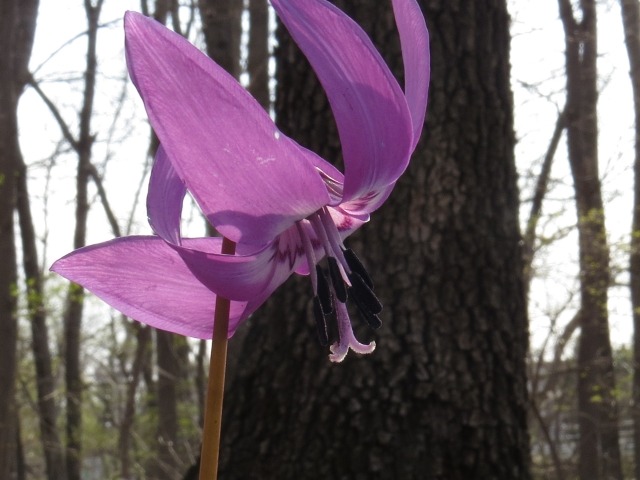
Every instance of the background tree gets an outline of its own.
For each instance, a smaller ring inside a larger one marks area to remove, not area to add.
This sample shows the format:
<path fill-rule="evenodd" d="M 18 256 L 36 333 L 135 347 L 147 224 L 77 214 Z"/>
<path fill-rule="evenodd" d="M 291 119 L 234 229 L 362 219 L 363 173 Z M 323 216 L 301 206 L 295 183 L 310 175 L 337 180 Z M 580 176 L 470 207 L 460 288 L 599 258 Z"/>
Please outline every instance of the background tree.
<path fill-rule="evenodd" d="M 82 370 L 80 357 L 81 347 L 81 329 L 84 301 L 84 291 L 79 285 L 70 284 L 66 300 L 64 317 L 65 359 L 66 411 L 66 453 L 67 473 L 69 480 L 80 480 L 82 459 Z M 72 145 L 78 157 L 76 180 L 76 207 L 75 211 L 74 248 L 80 248 L 86 245 L 87 221 L 89 209 L 88 186 L 93 142 L 94 138 L 91 128 L 92 115 L 94 103 L 97 62 L 96 50 L 98 26 L 103 0 L 97 0 L 95 5 L 89 0 L 84 0 L 84 6 L 87 18 L 87 59 L 83 103 L 79 117 L 79 130 L 77 139 Z"/>
<path fill-rule="evenodd" d="M 28 79 L 28 65 L 33 44 L 38 5 L 38 0 L 19 1 L 15 0 L 1 0 L 0 5 L 0 44 L 3 48 L 0 54 L 0 259 L 0 336 L 2 343 L 0 350 L 0 478 L 10 478 L 17 466 L 18 442 L 17 418 L 14 399 L 16 371 L 17 321 L 17 274 L 14 217 L 16 203 L 17 181 L 23 161 L 18 139 L 18 102 Z"/>
<path fill-rule="evenodd" d="M 352 243 L 372 272 L 385 307 L 383 327 L 375 334 L 378 350 L 369 358 L 348 357 L 342 365 L 330 365 L 324 350 L 315 345 L 308 282 L 291 279 L 257 315 L 245 339 L 242 362 L 227 395 L 224 429 L 223 476 L 233 478 L 528 478 L 529 459 L 526 417 L 525 357 L 527 338 L 517 215 L 518 202 L 513 154 L 512 101 L 509 85 L 508 18 L 504 1 L 421 2 L 431 27 L 433 85 L 425 134 L 408 170 L 385 205 Z M 341 151 L 327 101 L 306 62 L 282 28 L 278 28 L 276 115 L 281 129 L 326 158 L 338 160 Z M 373 36 L 397 74 L 401 71 L 396 28 L 387 2 L 348 1 L 338 4 Z"/>
<path fill-rule="evenodd" d="M 634 329 L 633 346 L 633 364 L 634 368 L 632 413 L 634 424 L 634 448 L 635 474 L 636 478 L 640 478 L 640 6 L 638 0 L 620 0 L 625 40 L 630 66 L 630 76 L 632 88 L 635 119 L 634 158 L 634 196 L 630 256 L 630 284 L 632 311 Z"/>
<path fill-rule="evenodd" d="M 577 352 L 578 372 L 578 412 L 580 432 L 580 454 L 579 473 L 581 479 L 622 478 L 621 461 L 618 437 L 618 423 L 612 353 L 608 321 L 608 288 L 610 283 L 609 252 L 606 236 L 605 219 L 598 164 L 597 85 L 597 29 L 595 0 L 582 0 L 576 8 L 567 0 L 559 0 L 560 14 L 565 32 L 567 89 L 567 136 L 569 160 L 574 184 L 579 242 L 580 298 L 579 322 L 581 328 Z"/>
<path fill-rule="evenodd" d="M 267 110 L 270 105 L 269 80 L 269 12 L 267 0 L 249 0 L 249 14 L 250 24 L 248 48 L 247 70 L 249 75 L 249 83 L 247 88 L 254 98 Z"/>

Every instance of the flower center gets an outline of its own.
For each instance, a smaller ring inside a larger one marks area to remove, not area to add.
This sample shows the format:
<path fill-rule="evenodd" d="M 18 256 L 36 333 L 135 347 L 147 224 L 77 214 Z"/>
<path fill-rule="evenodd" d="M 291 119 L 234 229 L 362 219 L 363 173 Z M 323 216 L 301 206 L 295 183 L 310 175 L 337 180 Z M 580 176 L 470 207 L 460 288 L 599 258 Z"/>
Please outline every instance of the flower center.
<path fill-rule="evenodd" d="M 348 299 L 352 300 L 360 315 L 372 329 L 377 329 L 382 325 L 379 315 L 382 310 L 382 305 L 374 293 L 372 280 L 361 262 L 352 250 L 345 247 L 336 225 L 327 208 L 322 208 L 296 225 L 303 244 L 306 257 L 309 267 L 313 291 L 313 310 L 319 343 L 324 347 L 331 342 L 331 361 L 342 362 L 349 349 L 362 353 L 371 353 L 375 347 L 375 342 L 366 345 L 357 341 L 354 336 L 346 304 Z M 326 268 L 319 265 L 323 257 L 326 257 Z"/>

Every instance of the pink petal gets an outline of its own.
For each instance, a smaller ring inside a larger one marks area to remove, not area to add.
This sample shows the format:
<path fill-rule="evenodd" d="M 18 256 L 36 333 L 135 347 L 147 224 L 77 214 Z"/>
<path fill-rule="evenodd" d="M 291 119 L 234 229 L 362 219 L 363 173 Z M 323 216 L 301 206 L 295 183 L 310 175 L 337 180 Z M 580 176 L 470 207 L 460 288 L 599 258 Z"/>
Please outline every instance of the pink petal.
<path fill-rule="evenodd" d="M 128 11 L 125 17 L 126 48 L 129 72 L 144 101 L 150 121 L 175 170 L 211 222 L 221 234 L 237 242 L 263 245 L 289 227 L 330 201 L 325 185 L 309 157 L 310 153 L 279 132 L 265 111 L 231 76 L 183 38 L 158 23 L 139 14 Z"/>
<path fill-rule="evenodd" d="M 150 177 L 147 199 L 147 212 L 149 222 L 155 233 L 167 241 L 176 245 L 180 243 L 180 228 L 183 199 L 186 193 L 186 188 L 173 168 L 164 149 L 161 144 L 156 153 Z"/>
<path fill-rule="evenodd" d="M 133 236 L 114 240 L 76 250 L 54 263 L 51 270 L 70 280 L 80 284 L 110 305 L 126 315 L 151 326 L 183 335 L 201 338 L 212 338 L 216 295 L 196 279 L 177 253 L 159 237 L 137 237 Z M 239 324 L 249 316 L 263 302 L 266 297 L 249 301 L 231 301 L 230 337 Z"/>
<path fill-rule="evenodd" d="M 408 164 L 413 134 L 410 114 L 405 97 L 397 82 L 367 36 L 359 26 L 338 9 L 324 0 L 272 0 L 272 4 L 294 39 L 308 58 L 327 93 L 339 130 L 346 167 L 344 189 L 344 200 L 366 196 L 394 182 L 404 171 Z"/>
<path fill-rule="evenodd" d="M 421 135 L 426 111 L 430 74 L 430 63 L 429 34 L 420 8 L 415 0 L 392 0 L 395 18 L 400 36 L 404 67 L 405 93 L 411 115 L 413 127 L 413 136 L 412 149 L 414 149 Z"/>
<path fill-rule="evenodd" d="M 179 254 L 195 277 L 210 289 L 223 297 L 240 301 L 253 301 L 257 299 L 265 299 L 292 274 L 303 258 L 299 237 L 294 227 L 284 232 L 271 243 L 256 251 L 254 246 L 243 244 L 236 245 L 236 255 L 220 255 L 221 238 L 184 239 L 182 246 L 171 246 Z"/>

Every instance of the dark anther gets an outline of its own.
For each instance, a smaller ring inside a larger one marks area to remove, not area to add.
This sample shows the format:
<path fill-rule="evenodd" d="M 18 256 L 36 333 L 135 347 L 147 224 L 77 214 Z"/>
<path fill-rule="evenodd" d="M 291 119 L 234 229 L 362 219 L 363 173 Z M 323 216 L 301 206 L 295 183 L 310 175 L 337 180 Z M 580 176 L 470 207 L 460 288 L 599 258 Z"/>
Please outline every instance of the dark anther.
<path fill-rule="evenodd" d="M 357 303 L 360 304 L 373 314 L 379 314 L 382 310 L 382 304 L 365 281 L 359 274 L 353 272 L 349 275 L 349 279 L 352 285 L 352 297 L 354 297 Z"/>
<path fill-rule="evenodd" d="M 351 297 L 354 301 L 360 315 L 367 323 L 372 329 L 378 329 L 382 324 L 382 322 L 378 315 L 371 312 L 361 301 L 359 297 L 355 293 L 352 286 L 349 291 Z"/>
<path fill-rule="evenodd" d="M 329 281 L 324 270 L 318 265 L 316 265 L 316 270 L 318 282 L 318 296 L 321 302 L 322 310 L 324 315 L 330 315 L 333 311 L 333 306 L 332 297 L 329 284 Z"/>
<path fill-rule="evenodd" d="M 333 257 L 328 257 L 327 261 L 328 261 L 330 277 L 331 277 L 332 284 L 336 293 L 336 296 L 340 302 L 345 303 L 347 299 L 347 290 L 346 285 L 342 277 L 338 264 L 337 260 Z"/>
<path fill-rule="evenodd" d="M 374 286 L 373 281 L 361 262 L 352 249 L 345 249 L 343 253 L 349 267 L 353 272 L 358 274 L 362 278 L 369 288 L 373 290 Z"/>
<path fill-rule="evenodd" d="M 318 296 L 315 296 L 313 300 L 313 308 L 316 325 L 317 333 L 319 342 L 323 347 L 327 346 L 329 341 L 328 336 L 327 325 L 321 302 Z"/>

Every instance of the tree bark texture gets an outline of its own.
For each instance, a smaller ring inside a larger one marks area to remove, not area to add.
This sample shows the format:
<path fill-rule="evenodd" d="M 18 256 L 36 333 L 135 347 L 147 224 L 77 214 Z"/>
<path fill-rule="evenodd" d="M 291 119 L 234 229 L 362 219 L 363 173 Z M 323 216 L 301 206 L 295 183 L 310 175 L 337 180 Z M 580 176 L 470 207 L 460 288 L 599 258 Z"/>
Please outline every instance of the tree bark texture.
<path fill-rule="evenodd" d="M 17 473 L 17 413 L 14 399 L 16 370 L 17 315 L 16 311 L 17 287 L 17 271 L 15 241 L 14 210 L 16 203 L 16 183 L 22 159 L 18 138 L 17 110 L 19 98 L 28 79 L 28 66 L 34 38 L 38 5 L 38 0 L 0 0 L 0 44 L 2 48 L 0 55 L 0 323 L 0 336 L 2 343 L 0 350 L 0 478 L 12 479 Z"/>
<path fill-rule="evenodd" d="M 579 444 L 579 475 L 582 480 L 622 479 L 620 451 L 618 441 L 617 412 L 612 354 L 609 333 L 607 307 L 608 287 L 610 282 L 609 257 L 598 166 L 597 89 L 597 36 L 595 0 L 583 0 L 574 8 L 568 0 L 559 0 L 560 14 L 565 31 L 567 90 L 567 135 L 569 159 L 574 185 L 578 222 L 580 282 L 581 303 L 579 312 L 581 331 L 578 343 L 578 407 L 580 439 Z"/>
<path fill-rule="evenodd" d="M 341 365 L 329 364 L 326 350 L 316 344 L 309 279 L 297 277 L 287 282 L 244 328 L 248 328 L 241 362 L 226 394 L 221 477 L 228 479 L 448 479 L 529 479 L 529 448 L 526 426 L 527 397 L 525 375 L 527 333 L 518 214 L 511 93 L 509 83 L 509 30 L 505 1 L 492 0 L 441 1 L 420 1 L 430 27 L 432 54 L 431 96 L 426 129 L 410 166 L 386 204 L 350 242 L 375 279 L 377 292 L 385 305 L 382 328 L 373 334 L 352 316 L 360 340 L 376 339 L 376 352 L 364 358 L 351 353 Z M 340 147 L 328 102 L 304 58 L 280 26 L 278 30 L 276 116 L 282 130 L 332 162 L 340 159 Z M 371 34 L 396 74 L 401 74 L 399 44 L 389 1 L 348 0 L 338 4 Z"/>
<path fill-rule="evenodd" d="M 622 16 L 625 40 L 630 66 L 630 76 L 632 87 L 635 119 L 634 170 L 634 199 L 631 240 L 630 265 L 630 275 L 632 312 L 634 325 L 633 348 L 634 371 L 633 375 L 632 414 L 634 425 L 634 449 L 635 477 L 640 479 L 640 2 L 636 0 L 621 0 Z"/>

